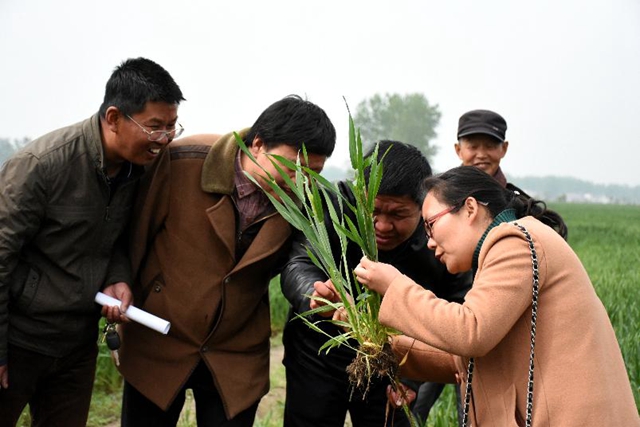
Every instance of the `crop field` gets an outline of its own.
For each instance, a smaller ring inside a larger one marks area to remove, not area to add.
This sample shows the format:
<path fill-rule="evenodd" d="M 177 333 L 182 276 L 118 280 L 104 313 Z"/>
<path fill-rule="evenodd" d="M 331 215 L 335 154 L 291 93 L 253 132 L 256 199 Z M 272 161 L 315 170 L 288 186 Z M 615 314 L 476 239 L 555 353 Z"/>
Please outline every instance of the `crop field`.
<path fill-rule="evenodd" d="M 563 204 L 552 207 L 562 214 L 569 226 L 569 242 L 584 264 L 598 295 L 606 308 L 616 333 L 632 385 L 636 406 L 640 405 L 640 206 L 586 205 Z"/>
<path fill-rule="evenodd" d="M 569 227 L 569 243 L 579 256 L 590 276 L 596 290 L 607 310 L 614 327 L 623 355 L 633 390 L 636 406 L 640 406 L 640 206 L 566 204 L 551 205 L 563 216 Z M 280 362 L 282 352 L 279 336 L 286 318 L 288 306 L 280 292 L 278 280 L 274 280 L 271 285 L 272 325 L 274 330 L 271 391 L 261 406 L 255 425 L 261 427 L 278 427 L 282 425 L 282 415 L 284 396 L 284 370 Z M 103 344 L 101 349 L 89 422 L 88 426 L 118 426 L 119 420 L 122 382 Z M 447 386 L 444 393 L 431 411 L 426 427 L 449 427 L 457 425 L 455 396 L 452 386 Z M 179 426 L 184 427 L 196 425 L 192 406 L 186 406 Z M 28 426 L 28 415 L 18 424 Z"/>

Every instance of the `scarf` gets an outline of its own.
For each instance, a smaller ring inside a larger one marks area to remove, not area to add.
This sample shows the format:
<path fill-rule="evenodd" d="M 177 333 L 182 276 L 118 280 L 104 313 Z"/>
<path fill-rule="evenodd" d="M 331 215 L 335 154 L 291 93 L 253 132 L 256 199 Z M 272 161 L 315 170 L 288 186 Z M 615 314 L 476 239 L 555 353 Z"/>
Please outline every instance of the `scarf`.
<path fill-rule="evenodd" d="M 498 214 L 487 228 L 480 239 L 477 245 L 473 255 L 472 266 L 474 278 L 478 267 L 478 260 L 480 251 L 486 237 L 491 230 L 498 225 L 502 223 L 509 222 L 517 220 L 516 215 L 514 209 L 506 209 Z"/>

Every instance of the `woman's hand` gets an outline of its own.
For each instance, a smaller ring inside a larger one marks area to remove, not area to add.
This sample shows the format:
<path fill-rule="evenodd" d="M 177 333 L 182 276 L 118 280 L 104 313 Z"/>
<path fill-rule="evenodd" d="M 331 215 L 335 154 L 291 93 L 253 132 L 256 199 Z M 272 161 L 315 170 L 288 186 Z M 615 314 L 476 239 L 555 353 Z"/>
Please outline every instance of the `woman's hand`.
<path fill-rule="evenodd" d="M 365 257 L 364 256 L 354 270 L 354 272 L 358 281 L 369 289 L 374 291 L 384 296 L 392 281 L 401 274 L 396 268 L 388 264 L 377 262 L 373 262 Z"/>

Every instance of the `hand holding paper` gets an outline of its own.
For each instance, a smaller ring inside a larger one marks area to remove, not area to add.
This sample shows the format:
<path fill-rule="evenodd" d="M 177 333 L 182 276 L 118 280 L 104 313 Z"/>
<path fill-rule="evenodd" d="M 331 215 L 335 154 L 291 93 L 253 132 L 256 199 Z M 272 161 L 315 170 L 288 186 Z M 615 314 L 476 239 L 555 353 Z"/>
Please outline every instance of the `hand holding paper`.
<path fill-rule="evenodd" d="M 149 328 L 166 335 L 170 328 L 170 322 L 149 313 L 134 306 L 130 306 L 124 313 L 128 318 Z M 116 306 L 120 306 L 122 302 L 101 292 L 97 292 L 95 299 L 95 302 L 101 305 Z"/>

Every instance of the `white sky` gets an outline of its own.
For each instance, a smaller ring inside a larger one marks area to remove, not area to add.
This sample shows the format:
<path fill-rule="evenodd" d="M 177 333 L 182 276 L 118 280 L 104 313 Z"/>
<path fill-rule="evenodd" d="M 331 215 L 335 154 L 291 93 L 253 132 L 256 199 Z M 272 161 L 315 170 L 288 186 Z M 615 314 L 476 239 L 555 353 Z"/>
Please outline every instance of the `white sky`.
<path fill-rule="evenodd" d="M 224 133 L 251 125 L 262 109 L 288 94 L 298 93 L 324 108 L 338 130 L 338 146 L 328 165 L 346 166 L 348 157 L 346 97 L 353 111 L 359 102 L 377 93 L 422 93 L 443 112 L 435 144 L 441 149 L 432 164 L 438 172 L 459 164 L 453 149 L 458 117 L 467 110 L 478 108 L 494 109 L 507 119 L 510 150 L 502 164 L 507 175 L 567 175 L 594 182 L 640 185 L 640 0 L 542 0 L 534 2 L 507 0 L 403 0 L 245 1 L 239 0 L 179 1 L 0 0 L 0 138 L 34 137 L 88 117 L 100 107 L 105 84 L 114 67 L 128 57 L 147 56 L 171 72 L 187 99 L 178 112 L 187 133 Z"/>

